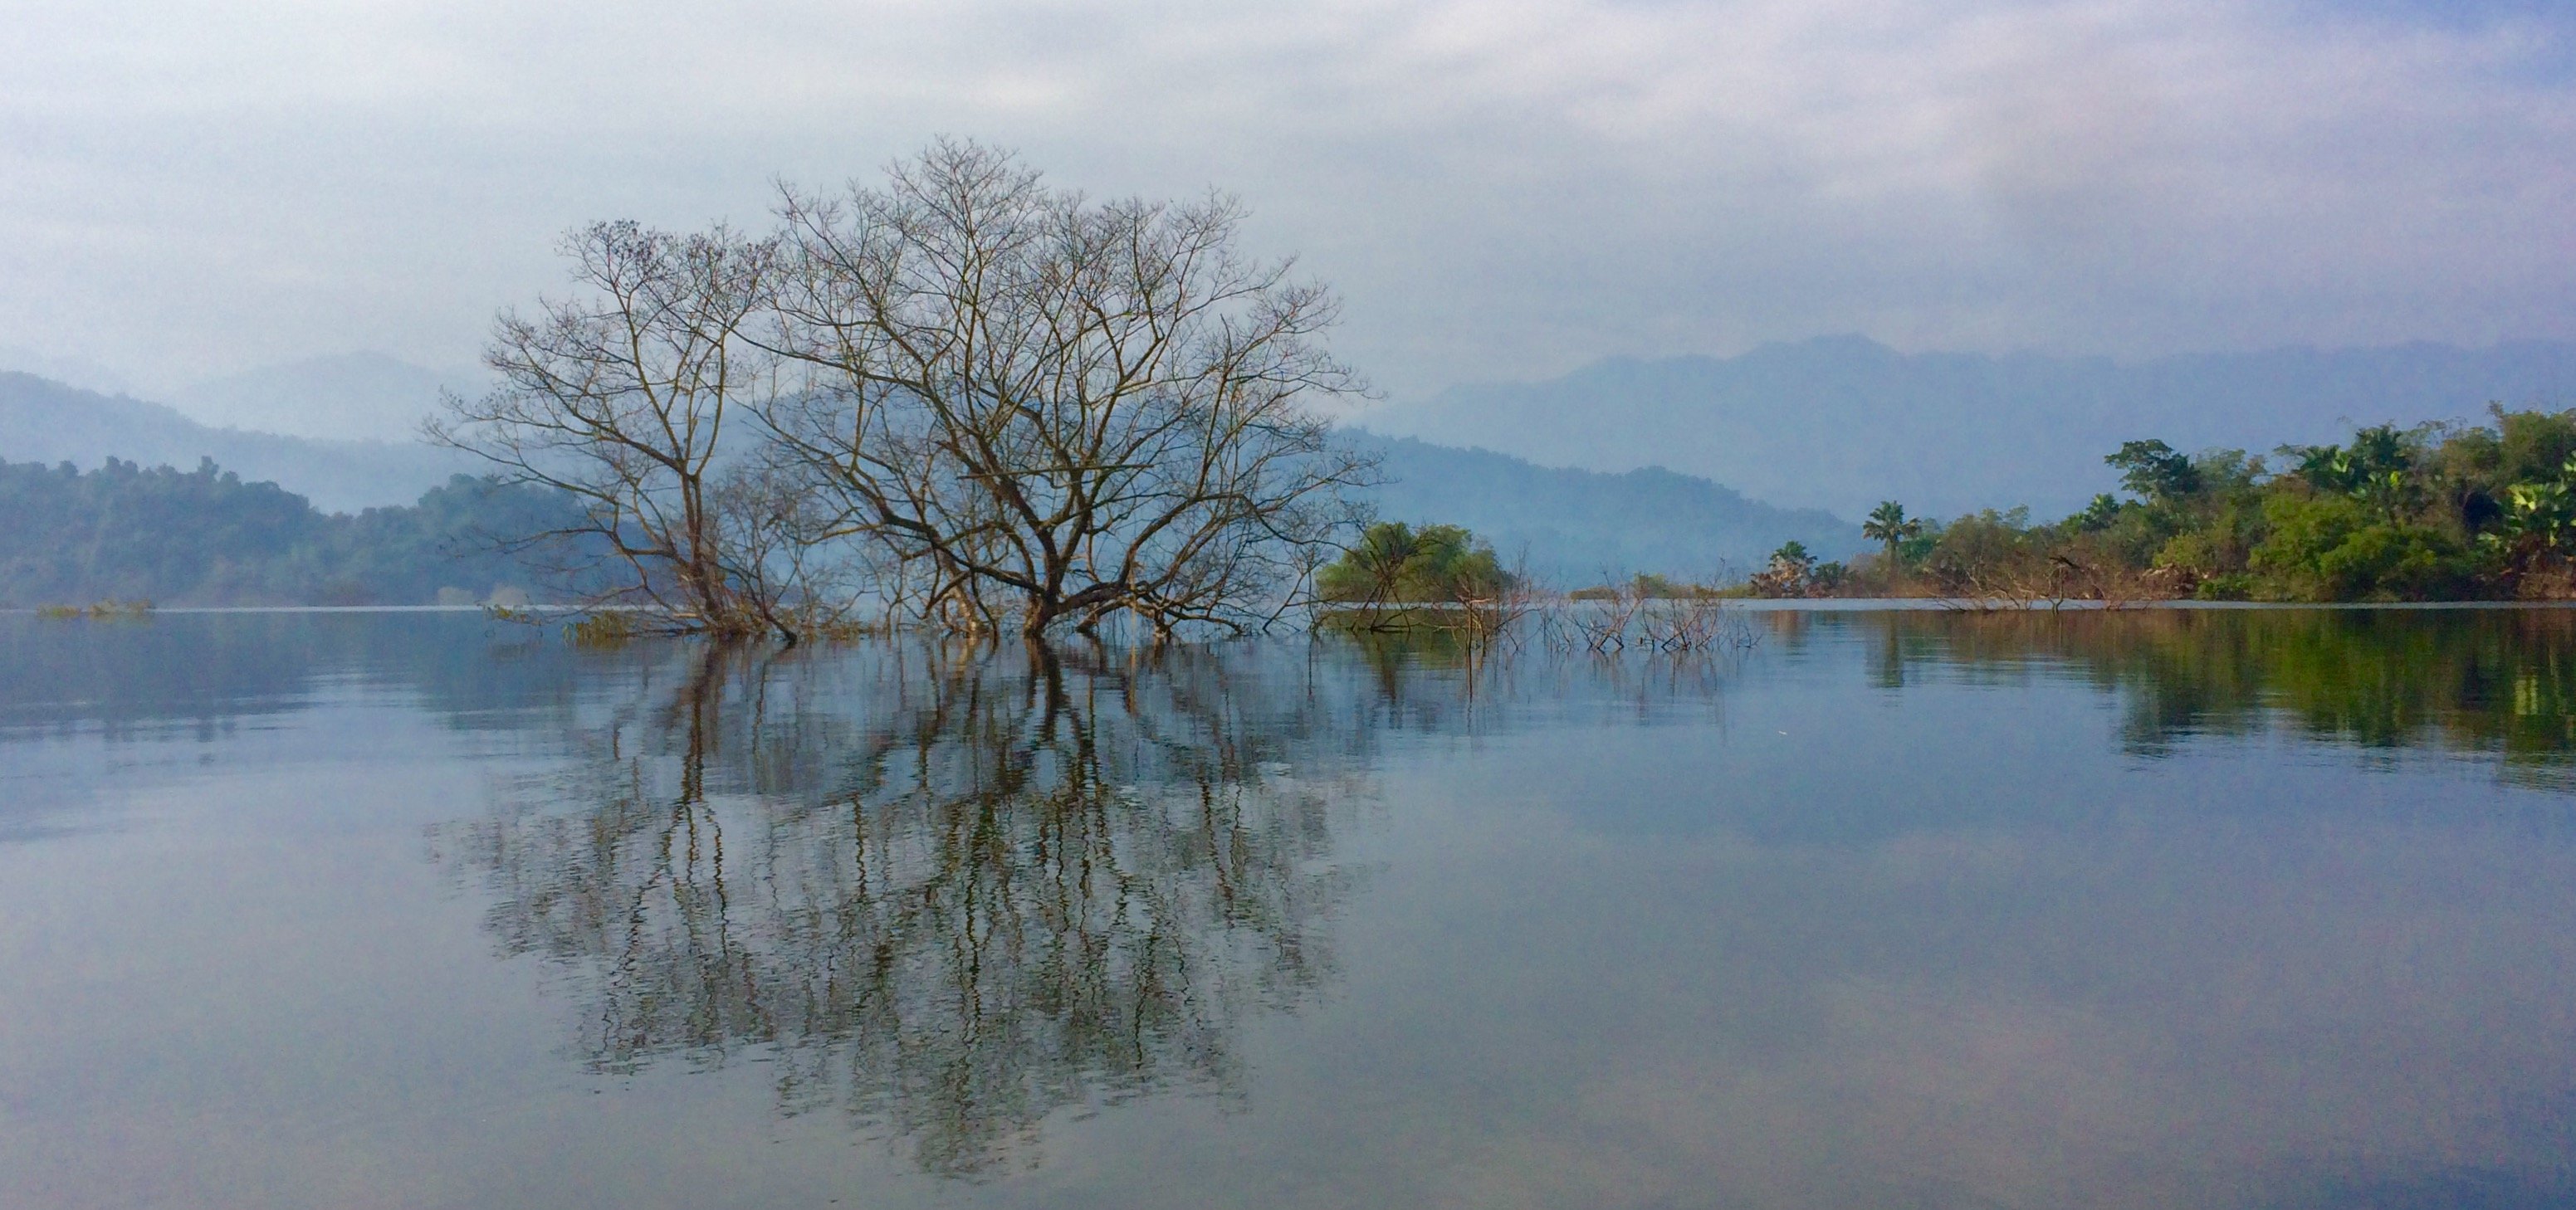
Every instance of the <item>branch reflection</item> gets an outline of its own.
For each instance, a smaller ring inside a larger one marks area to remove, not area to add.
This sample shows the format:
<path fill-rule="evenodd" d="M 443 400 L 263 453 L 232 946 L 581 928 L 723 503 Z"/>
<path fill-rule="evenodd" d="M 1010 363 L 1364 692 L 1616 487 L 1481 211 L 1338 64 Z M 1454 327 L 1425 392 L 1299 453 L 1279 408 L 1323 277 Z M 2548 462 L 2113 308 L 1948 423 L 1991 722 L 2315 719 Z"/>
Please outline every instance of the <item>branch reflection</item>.
<path fill-rule="evenodd" d="M 562 778 L 519 787 L 492 817 L 452 830 L 442 846 L 493 893 L 489 924 L 506 951 L 560 962 L 585 1007 L 577 1047 L 596 1071 L 629 1073 L 666 1058 L 713 1065 L 747 1051 L 774 1063 L 781 1108 L 795 1114 L 837 1104 L 936 1174 L 972 1175 L 1035 1145 L 1037 1125 L 1054 1110 L 1173 1089 L 1240 1096 L 1240 1032 L 1253 1014 L 1296 1007 L 1332 977 L 1328 925 L 1354 874 L 1334 859 L 1335 819 L 1367 790 L 1343 755 L 1367 730 L 1336 725 L 1298 682 L 1264 678 L 1214 652 L 1178 650 L 1133 665 L 1113 657 L 965 658 L 894 647 L 866 653 L 774 660 L 704 649 L 675 683 L 581 733 L 580 757 Z"/>

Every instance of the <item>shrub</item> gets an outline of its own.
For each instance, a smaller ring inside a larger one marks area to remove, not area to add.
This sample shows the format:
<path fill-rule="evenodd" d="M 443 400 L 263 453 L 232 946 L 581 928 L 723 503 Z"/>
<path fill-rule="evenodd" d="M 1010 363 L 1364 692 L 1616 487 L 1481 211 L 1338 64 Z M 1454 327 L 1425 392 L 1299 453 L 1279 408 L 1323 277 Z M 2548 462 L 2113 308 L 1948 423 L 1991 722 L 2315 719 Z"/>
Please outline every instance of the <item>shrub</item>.
<path fill-rule="evenodd" d="M 1357 544 L 1317 575 L 1317 592 L 1323 600 L 1340 603 L 1423 603 L 1492 600 L 1513 584 L 1513 578 L 1502 570 L 1492 549 L 1461 526 L 1428 525 L 1417 530 L 1401 522 L 1383 522 L 1368 527 Z"/>
<path fill-rule="evenodd" d="M 2435 599 L 2458 596 L 2468 588 L 2474 571 L 2469 553 L 2449 535 L 2428 526 L 2378 518 L 2368 505 L 2350 495 L 2281 493 L 2264 502 L 2267 537 L 2252 552 L 2250 564 L 2258 579 L 2255 594 L 2266 599 L 2304 601 Z"/>
<path fill-rule="evenodd" d="M 2244 601 L 2252 599 L 2255 586 L 2254 577 L 2244 571 L 2210 576 L 2199 581 L 2192 591 L 2195 599 L 2207 601 Z"/>

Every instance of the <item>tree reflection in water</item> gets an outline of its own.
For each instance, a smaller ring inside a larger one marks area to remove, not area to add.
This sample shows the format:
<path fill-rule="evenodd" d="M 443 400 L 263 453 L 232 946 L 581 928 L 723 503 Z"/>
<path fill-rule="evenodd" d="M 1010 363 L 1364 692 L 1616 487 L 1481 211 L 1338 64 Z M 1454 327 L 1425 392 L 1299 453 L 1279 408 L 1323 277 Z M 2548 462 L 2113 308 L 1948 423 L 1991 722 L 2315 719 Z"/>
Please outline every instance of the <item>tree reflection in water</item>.
<path fill-rule="evenodd" d="M 1336 725 L 1303 685 L 1264 678 L 1222 653 L 1182 648 L 1132 662 L 1104 654 L 974 658 L 894 647 L 789 659 L 698 649 L 677 683 L 581 732 L 570 772 L 515 788 L 491 817 L 444 833 L 446 858 L 481 877 L 495 900 L 488 923 L 506 951 L 560 962 L 585 1009 L 577 1046 L 595 1070 L 628 1073 L 669 1057 L 709 1065 L 749 1051 L 774 1063 L 781 1107 L 794 1114 L 837 1104 L 936 1173 L 969 1176 L 1034 1145 L 1037 1125 L 1055 1109 L 1173 1089 L 1240 1096 L 1239 1032 L 1251 1014 L 1296 1006 L 1331 976 L 1326 928 L 1353 874 L 1333 858 L 1333 822 L 1364 790 L 1340 747 L 1365 741 L 1368 728 Z"/>
<path fill-rule="evenodd" d="M 764 1059 L 788 1113 L 838 1106 L 939 1174 L 972 1175 L 1032 1148 L 1052 1112 L 1170 1090 L 1239 1098 L 1246 1024 L 1311 999 L 1333 976 L 1328 934 L 1355 873 L 1335 844 L 1369 790 L 1376 746 L 1403 732 L 1488 735 L 1526 723 L 1710 721 L 1747 661 L 1790 670 L 1818 645 L 1863 644 L 1855 674 L 1897 692 L 1942 682 L 2074 677 L 2122 703 L 2122 746 L 2150 757 L 2196 735 L 2279 732 L 2331 744 L 2494 753 L 2510 781 L 2576 789 L 2576 611 L 2158 612 L 1771 616 L 1761 652 L 1709 662 L 1512 655 L 1472 660 L 1434 644 L 965 655 L 893 644 L 789 655 L 644 645 L 630 651 L 635 682 L 609 697 L 568 694 L 574 757 L 557 776 L 512 787 L 492 816 L 442 833 L 447 859 L 486 884 L 503 950 L 558 962 L 582 1007 L 577 1051 L 598 1071 Z M 1901 815 L 1823 816 L 1801 806 L 1790 824 Z"/>
<path fill-rule="evenodd" d="M 2503 609 L 2369 609 L 2041 611 L 1984 614 L 1888 613 L 1871 620 L 1880 684 L 1901 685 L 1914 664 L 1972 677 L 2008 676 L 2038 666 L 2074 671 L 2123 700 L 2123 745 L 2151 757 L 2196 734 L 2242 735 L 2280 728 L 2312 740 L 2377 749 L 2428 748 L 2494 754 L 2507 781 L 2552 789 L 2576 789 L 2576 610 L 2542 607 Z"/>

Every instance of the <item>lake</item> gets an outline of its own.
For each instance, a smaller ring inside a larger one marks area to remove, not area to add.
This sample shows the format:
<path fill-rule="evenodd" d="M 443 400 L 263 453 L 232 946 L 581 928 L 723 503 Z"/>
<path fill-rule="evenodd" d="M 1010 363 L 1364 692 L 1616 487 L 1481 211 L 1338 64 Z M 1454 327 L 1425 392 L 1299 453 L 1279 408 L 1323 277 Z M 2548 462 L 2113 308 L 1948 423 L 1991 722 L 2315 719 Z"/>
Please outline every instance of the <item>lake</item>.
<path fill-rule="evenodd" d="M 167 613 L 126 621 L 0 617 L 0 1206 L 2549 1207 L 2576 1202 L 2576 611 L 2232 609 L 2097 613 L 1755 612 L 1712 654 L 1611 657 L 1328 639 L 994 653 L 908 642 L 726 651 L 674 640 L 579 648 L 555 632 L 455 613 Z"/>

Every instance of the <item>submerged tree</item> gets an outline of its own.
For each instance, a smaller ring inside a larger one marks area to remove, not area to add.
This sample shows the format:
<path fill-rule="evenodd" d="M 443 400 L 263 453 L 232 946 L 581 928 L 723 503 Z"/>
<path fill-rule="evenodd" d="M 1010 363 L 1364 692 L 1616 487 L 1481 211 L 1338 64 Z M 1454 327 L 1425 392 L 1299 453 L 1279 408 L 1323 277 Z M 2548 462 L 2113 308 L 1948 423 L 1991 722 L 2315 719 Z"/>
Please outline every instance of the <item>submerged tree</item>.
<path fill-rule="evenodd" d="M 803 375 L 771 412 L 775 432 L 832 503 L 843 530 L 875 542 L 902 574 L 894 592 L 932 618 L 966 630 L 1015 626 L 1033 637 L 1068 621 L 1081 630 L 1123 612 L 1162 634 L 1187 621 L 1239 629 L 1271 619 L 1356 513 L 1341 492 L 1369 480 L 1374 460 L 1337 443 L 1314 403 L 1363 389 L 1318 341 L 1338 307 L 1325 288 L 1293 279 L 1290 264 L 1249 260 L 1237 247 L 1242 208 L 1232 200 L 1095 202 L 1049 185 L 1005 153 L 970 143 L 942 142 L 892 171 L 886 185 L 828 198 L 787 190 L 776 347 Z"/>
<path fill-rule="evenodd" d="M 500 480 L 560 489 L 582 505 L 580 521 L 521 541 L 580 535 L 627 569 L 599 602 L 645 606 L 684 627 L 731 635 L 773 632 L 794 639 L 801 615 L 838 607 L 819 582 L 817 561 L 777 557 L 806 543 L 794 526 L 803 516 L 794 485 L 762 472 L 757 459 L 756 407 L 771 386 L 770 357 L 745 337 L 766 304 L 776 253 L 775 242 L 740 238 L 720 227 L 702 234 L 673 234 L 623 222 L 595 224 L 566 238 L 579 295 L 542 302 L 537 318 L 504 313 L 484 357 L 501 384 L 479 398 L 452 397 L 426 431 L 431 440 L 478 455 L 497 468 Z"/>
<path fill-rule="evenodd" d="M 1237 249 L 1242 208 L 1231 200 L 1095 202 L 1054 187 L 1001 151 L 944 141 L 892 170 L 886 184 L 830 199 L 784 189 L 777 235 L 751 240 L 721 228 L 679 236 L 624 223 L 594 224 L 567 239 L 580 296 L 502 318 L 486 358 L 503 385 L 477 400 L 452 399 L 430 436 L 494 462 L 506 479 L 563 488 L 587 509 L 580 531 L 610 546 L 629 574 L 603 602 L 645 606 L 679 627 L 730 635 L 810 632 L 866 602 L 964 631 L 1088 629 L 1114 614 L 1139 618 L 1158 635 L 1192 622 L 1239 630 L 1281 617 L 1359 513 L 1344 491 L 1372 480 L 1375 459 L 1337 441 L 1317 403 L 1365 389 L 1319 342 L 1338 309 L 1329 291 Z"/>

